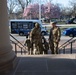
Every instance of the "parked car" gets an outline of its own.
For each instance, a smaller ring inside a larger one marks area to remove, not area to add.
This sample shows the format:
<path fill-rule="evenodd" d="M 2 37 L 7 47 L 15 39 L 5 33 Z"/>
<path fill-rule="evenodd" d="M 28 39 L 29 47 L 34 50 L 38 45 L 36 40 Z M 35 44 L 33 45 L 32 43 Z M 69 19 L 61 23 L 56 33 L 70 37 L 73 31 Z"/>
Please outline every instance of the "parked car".
<path fill-rule="evenodd" d="M 75 18 L 71 18 L 71 19 L 66 21 L 66 24 L 76 24 L 76 16 Z"/>
<path fill-rule="evenodd" d="M 62 31 L 62 35 L 66 36 L 75 37 L 76 35 L 76 28 L 68 28 Z"/>

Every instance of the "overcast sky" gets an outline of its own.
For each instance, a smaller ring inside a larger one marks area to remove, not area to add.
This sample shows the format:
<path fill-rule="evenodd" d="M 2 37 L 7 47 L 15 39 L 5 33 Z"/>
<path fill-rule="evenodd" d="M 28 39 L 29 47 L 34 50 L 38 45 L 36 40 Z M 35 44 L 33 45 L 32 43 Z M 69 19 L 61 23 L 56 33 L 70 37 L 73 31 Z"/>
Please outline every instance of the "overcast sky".
<path fill-rule="evenodd" d="M 52 0 L 53 3 L 59 3 L 63 5 L 64 6 L 68 6 L 69 4 L 69 0 Z"/>
<path fill-rule="evenodd" d="M 68 6 L 69 4 L 69 0 L 51 0 L 54 4 L 58 3 L 64 6 Z M 49 0 L 32 0 L 33 4 L 34 3 L 41 1 L 41 4 L 51 1 Z"/>

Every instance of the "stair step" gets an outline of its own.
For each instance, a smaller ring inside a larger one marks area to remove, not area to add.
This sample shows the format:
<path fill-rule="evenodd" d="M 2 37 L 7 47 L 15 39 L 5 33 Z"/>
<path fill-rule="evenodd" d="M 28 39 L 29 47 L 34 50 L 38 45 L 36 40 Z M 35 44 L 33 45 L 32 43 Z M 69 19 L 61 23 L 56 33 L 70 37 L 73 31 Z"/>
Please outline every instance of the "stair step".
<path fill-rule="evenodd" d="M 12 75 L 76 75 L 76 55 L 74 54 L 49 54 L 47 55 L 25 55 L 19 56 L 17 57 L 21 59 L 20 60 L 15 70 Z"/>

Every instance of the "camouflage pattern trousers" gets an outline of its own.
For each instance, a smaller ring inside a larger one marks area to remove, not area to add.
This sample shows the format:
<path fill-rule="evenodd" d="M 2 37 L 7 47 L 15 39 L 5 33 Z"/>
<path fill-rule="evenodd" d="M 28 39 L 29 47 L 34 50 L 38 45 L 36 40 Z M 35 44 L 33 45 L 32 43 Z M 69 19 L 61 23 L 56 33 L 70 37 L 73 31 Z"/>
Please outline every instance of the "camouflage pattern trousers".
<path fill-rule="evenodd" d="M 32 43 L 32 52 L 35 47 L 38 52 L 39 50 L 39 54 L 42 54 L 44 49 L 43 46 L 41 39 L 34 39 Z"/>
<path fill-rule="evenodd" d="M 56 42 L 50 42 L 50 44 L 51 54 L 58 54 L 58 44 L 60 43 Z"/>

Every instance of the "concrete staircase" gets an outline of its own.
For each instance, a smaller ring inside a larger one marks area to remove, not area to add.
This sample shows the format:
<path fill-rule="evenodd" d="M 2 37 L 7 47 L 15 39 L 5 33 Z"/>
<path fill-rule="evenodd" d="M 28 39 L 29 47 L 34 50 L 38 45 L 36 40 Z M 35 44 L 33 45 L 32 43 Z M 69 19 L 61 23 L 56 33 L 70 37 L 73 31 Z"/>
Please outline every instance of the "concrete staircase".
<path fill-rule="evenodd" d="M 4 74 L 0 74 L 1 75 L 76 75 L 76 54 L 56 54 L 58 55 L 54 54 L 56 55 L 49 54 L 47 55 L 26 55 L 18 56 L 19 60 L 20 59 L 16 68 L 9 73 Z"/>

